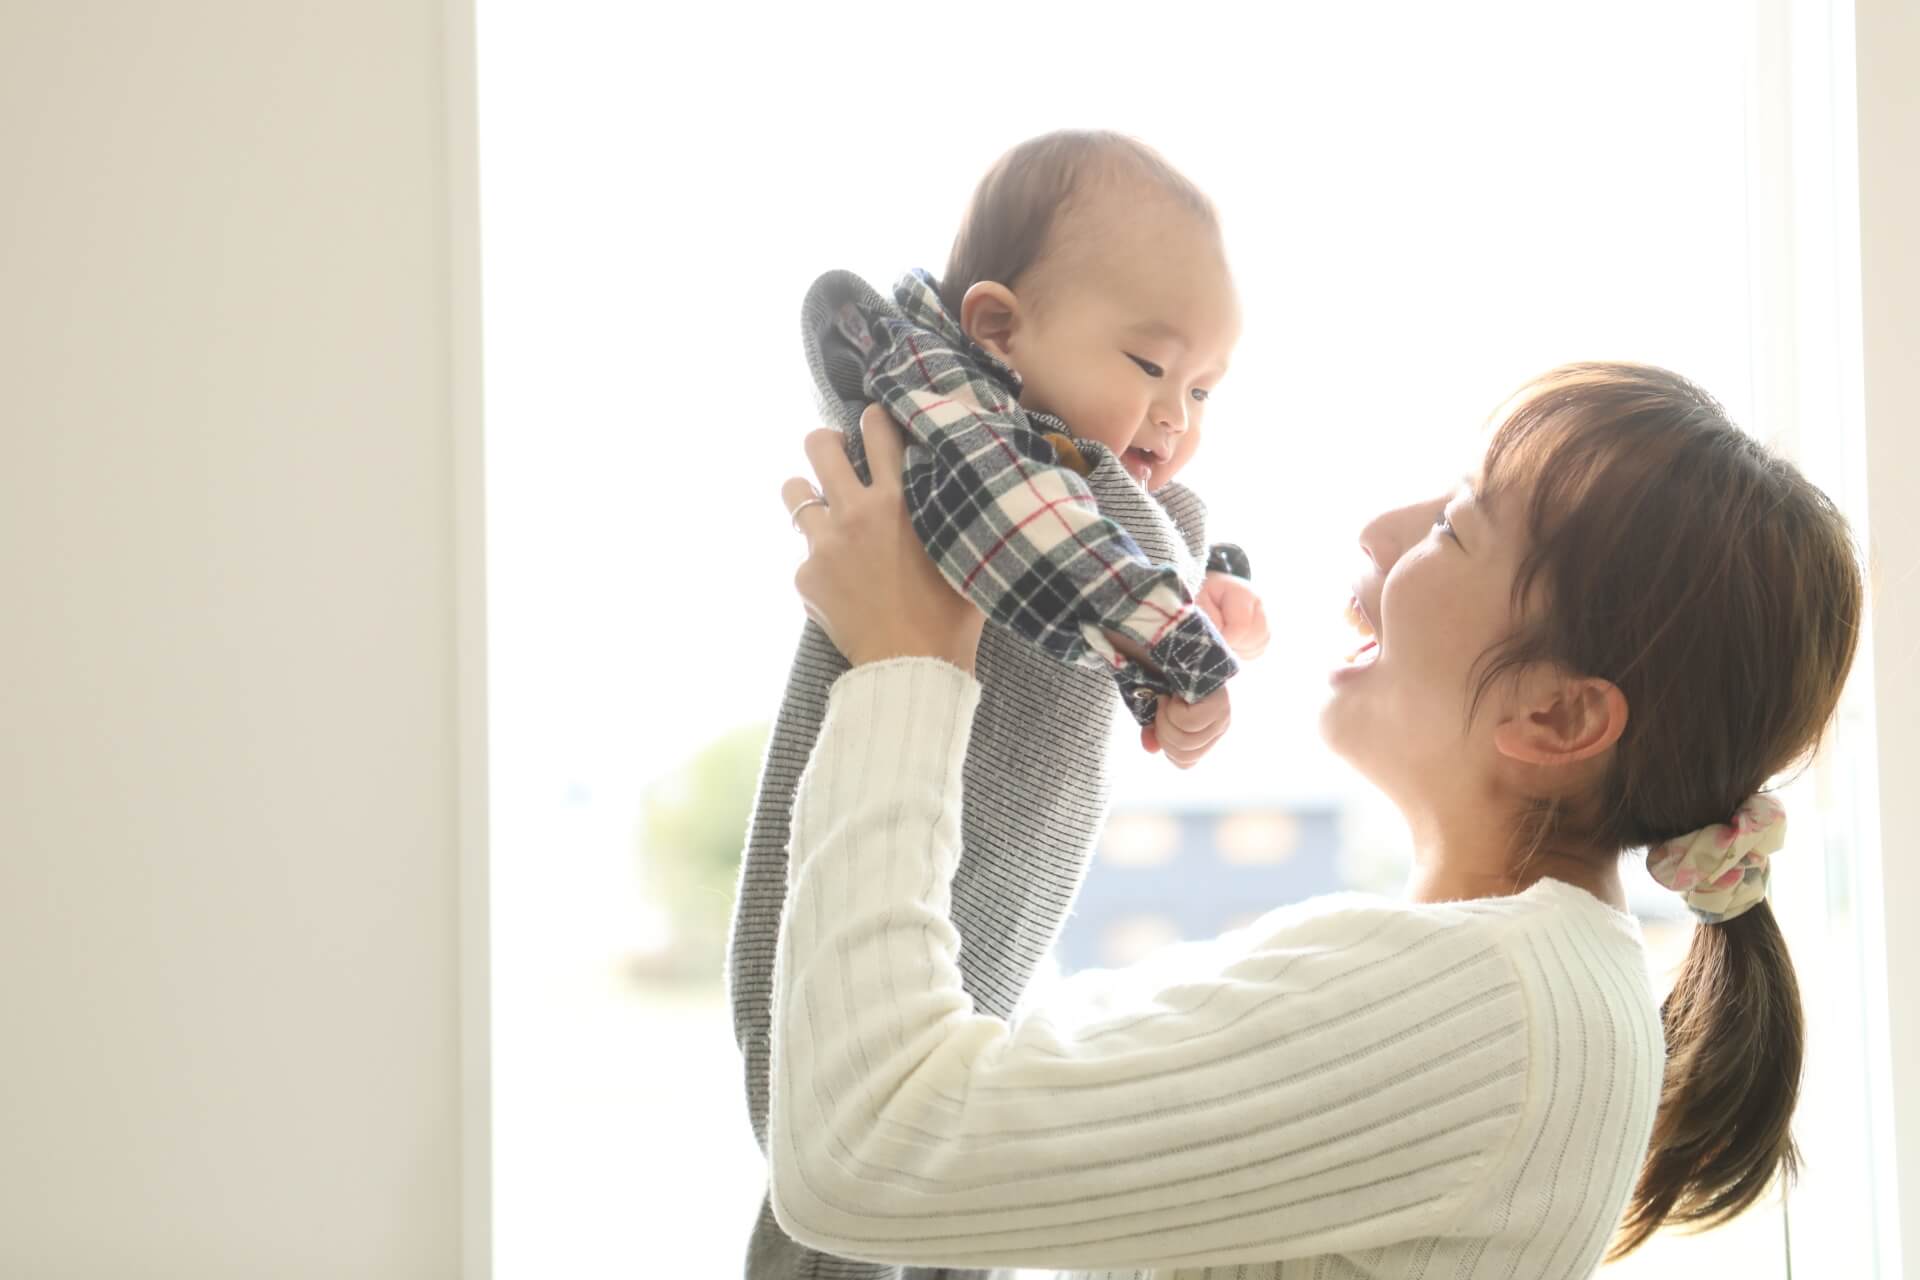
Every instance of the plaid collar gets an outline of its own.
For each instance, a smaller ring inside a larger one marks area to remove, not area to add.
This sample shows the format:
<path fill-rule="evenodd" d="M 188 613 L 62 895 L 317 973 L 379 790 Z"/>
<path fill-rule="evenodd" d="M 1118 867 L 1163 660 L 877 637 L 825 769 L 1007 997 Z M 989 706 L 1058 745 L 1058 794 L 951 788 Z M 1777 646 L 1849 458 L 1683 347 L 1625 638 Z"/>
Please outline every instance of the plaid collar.
<path fill-rule="evenodd" d="M 957 317 L 948 311 L 941 299 L 937 280 L 924 269 L 914 268 L 901 278 L 894 287 L 894 298 L 906 319 L 915 326 L 932 331 L 957 350 L 965 352 L 981 369 L 1004 387 L 1008 394 L 1017 399 L 1022 389 L 1022 380 L 1016 371 L 967 337 L 962 330 Z"/>
<path fill-rule="evenodd" d="M 1023 379 L 1013 368 L 965 335 L 956 317 L 944 306 L 936 279 L 924 269 L 913 268 L 894 286 L 894 299 L 904 318 L 913 325 L 934 332 L 955 349 L 964 353 L 1012 398 L 1018 400 L 1023 388 Z M 1083 439 L 1066 423 L 1055 415 L 1025 407 L 1024 412 L 1038 431 L 1064 433 L 1084 449 L 1104 450 L 1105 446 Z"/>

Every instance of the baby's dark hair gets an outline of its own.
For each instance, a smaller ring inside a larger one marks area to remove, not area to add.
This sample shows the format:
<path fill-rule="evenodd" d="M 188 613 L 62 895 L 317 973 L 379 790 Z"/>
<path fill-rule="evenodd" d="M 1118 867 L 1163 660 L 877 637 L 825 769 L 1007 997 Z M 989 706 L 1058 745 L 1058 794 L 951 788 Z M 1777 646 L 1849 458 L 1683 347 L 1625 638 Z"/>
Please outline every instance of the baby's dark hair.
<path fill-rule="evenodd" d="M 1058 217 L 1095 182 L 1131 179 L 1153 187 L 1201 217 L 1218 233 L 1218 214 L 1207 196 L 1151 147 L 1120 133 L 1095 130 L 1061 130 L 1024 141 L 998 159 L 976 187 L 954 242 L 940 288 L 942 303 L 957 317 L 966 291 L 980 281 L 995 281 L 1012 289 L 1039 262 Z"/>

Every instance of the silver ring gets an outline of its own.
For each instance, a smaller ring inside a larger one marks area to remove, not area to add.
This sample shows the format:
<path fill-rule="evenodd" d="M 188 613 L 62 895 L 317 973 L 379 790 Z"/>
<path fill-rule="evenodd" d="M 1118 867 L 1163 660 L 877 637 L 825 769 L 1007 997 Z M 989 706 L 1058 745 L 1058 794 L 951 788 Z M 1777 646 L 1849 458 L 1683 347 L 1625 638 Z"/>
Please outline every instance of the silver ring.
<path fill-rule="evenodd" d="M 803 501 L 795 507 L 791 514 L 791 521 L 794 529 L 798 531 L 798 520 L 801 513 L 810 507 L 815 506 L 825 508 L 829 505 L 824 498 L 816 494 Z"/>

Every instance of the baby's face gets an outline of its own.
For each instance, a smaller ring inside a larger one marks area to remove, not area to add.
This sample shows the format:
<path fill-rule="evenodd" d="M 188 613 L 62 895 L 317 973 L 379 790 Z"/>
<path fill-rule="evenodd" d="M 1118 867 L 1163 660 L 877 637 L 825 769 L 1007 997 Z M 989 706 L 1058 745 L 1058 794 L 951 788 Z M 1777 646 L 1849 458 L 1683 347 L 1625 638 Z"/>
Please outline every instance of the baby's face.
<path fill-rule="evenodd" d="M 1006 343 L 1008 363 L 1023 377 L 1022 405 L 1061 417 L 1076 436 L 1097 440 L 1118 455 L 1129 472 L 1150 492 L 1171 481 L 1198 450 L 1208 400 L 1224 374 L 1241 329 L 1237 297 L 1214 233 L 1185 209 L 1147 209 L 1090 229 L 1097 242 L 1072 246 L 1058 273 L 1035 282 L 1042 291 Z"/>

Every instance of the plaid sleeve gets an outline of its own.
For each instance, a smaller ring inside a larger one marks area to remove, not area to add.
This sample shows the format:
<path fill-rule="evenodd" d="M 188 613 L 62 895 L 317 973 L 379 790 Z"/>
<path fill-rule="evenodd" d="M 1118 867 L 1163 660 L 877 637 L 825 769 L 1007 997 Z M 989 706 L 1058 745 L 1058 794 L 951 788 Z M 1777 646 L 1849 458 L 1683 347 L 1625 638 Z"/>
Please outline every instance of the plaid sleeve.
<path fill-rule="evenodd" d="M 997 623 L 1024 637 L 1060 661 L 1114 670 L 1137 718 L 1150 700 L 1133 691 L 1143 688 L 1197 702 L 1237 672 L 1237 662 L 1211 623 L 1195 605 L 1173 567 L 1154 564 L 1123 528 L 1103 515 L 1082 477 L 1057 463 L 1053 448 L 1031 424 L 1010 391 L 944 335 L 908 320 L 872 317 L 876 340 L 868 355 L 867 390 L 908 432 L 905 486 L 915 528 L 946 578 Z M 1162 676 L 1142 672 L 1113 648 L 1108 632 L 1128 637 L 1146 651 Z"/>

